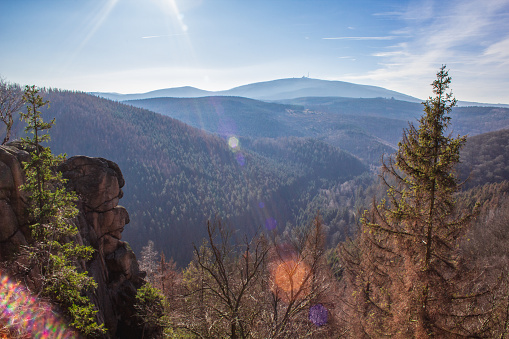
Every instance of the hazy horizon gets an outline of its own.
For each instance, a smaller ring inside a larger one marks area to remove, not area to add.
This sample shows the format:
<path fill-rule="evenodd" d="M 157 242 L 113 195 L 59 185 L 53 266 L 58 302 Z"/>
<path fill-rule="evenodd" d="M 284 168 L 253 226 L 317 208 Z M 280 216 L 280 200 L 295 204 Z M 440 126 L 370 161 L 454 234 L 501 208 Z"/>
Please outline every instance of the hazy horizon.
<path fill-rule="evenodd" d="M 509 0 L 465 1 L 362 1 L 265 1 L 249 2 L 226 0 L 209 1 L 201 0 L 99 0 L 79 2 L 59 0 L 0 1 L 0 39 L 3 49 L 0 59 L 0 75 L 10 82 L 91 92 L 143 93 L 159 89 L 189 86 L 210 91 L 227 90 L 241 85 L 278 79 L 306 77 L 327 80 L 336 80 L 381 87 L 419 98 L 426 98 L 431 94 L 429 86 L 441 64 L 447 64 L 453 79 L 452 88 L 457 100 L 509 104 L 509 18 Z"/>

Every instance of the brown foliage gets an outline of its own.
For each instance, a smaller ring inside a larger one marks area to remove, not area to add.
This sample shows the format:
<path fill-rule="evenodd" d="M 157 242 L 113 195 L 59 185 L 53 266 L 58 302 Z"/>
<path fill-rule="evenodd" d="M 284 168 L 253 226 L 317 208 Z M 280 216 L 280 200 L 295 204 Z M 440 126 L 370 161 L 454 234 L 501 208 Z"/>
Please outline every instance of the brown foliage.
<path fill-rule="evenodd" d="M 399 338 L 450 337 L 490 337 L 494 332 L 494 317 L 501 281 L 497 280 L 498 272 L 470 263 L 463 258 L 459 247 L 477 210 L 477 204 L 467 210 L 456 207 L 456 196 L 459 186 L 455 177 L 454 169 L 459 160 L 459 150 L 466 138 L 454 138 L 443 136 L 451 119 L 447 116 L 455 102 L 450 93 L 446 93 L 450 80 L 444 66 L 437 74 L 437 79 L 433 84 L 434 97 L 424 103 L 425 114 L 421 117 L 419 127 L 410 126 L 404 133 L 403 139 L 394 158 L 382 163 L 381 181 L 387 186 L 387 199 L 378 204 L 374 202 L 372 208 L 366 212 L 361 220 L 361 230 L 356 240 L 346 242 L 340 249 L 340 254 L 345 266 L 344 315 L 353 337 L 395 337 Z"/>
<path fill-rule="evenodd" d="M 314 225 L 306 230 L 298 237 L 283 242 L 275 235 L 270 242 L 265 235 L 258 236 L 249 241 L 245 237 L 242 243 L 237 242 L 231 230 L 218 221 L 207 224 L 208 240 L 199 248 L 195 247 L 195 257 L 183 274 L 182 282 L 176 286 L 177 293 L 168 299 L 169 318 L 173 329 L 180 329 L 202 338 L 216 338 L 220 337 L 239 338 L 277 338 L 327 336 L 338 332 L 333 319 L 334 303 L 331 295 L 334 279 L 326 267 L 323 245 L 323 232 L 320 220 L 317 215 Z M 310 318 L 310 309 L 314 306 L 316 311 Z"/>

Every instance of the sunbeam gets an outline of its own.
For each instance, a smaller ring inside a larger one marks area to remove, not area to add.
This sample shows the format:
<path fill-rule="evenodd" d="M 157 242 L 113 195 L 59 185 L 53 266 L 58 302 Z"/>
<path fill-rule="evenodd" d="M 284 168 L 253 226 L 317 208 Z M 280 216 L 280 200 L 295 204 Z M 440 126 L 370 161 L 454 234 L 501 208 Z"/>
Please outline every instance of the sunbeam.
<path fill-rule="evenodd" d="M 96 15 L 94 19 L 90 24 L 91 27 L 87 35 L 81 43 L 79 47 L 78 46 L 78 51 L 82 49 L 101 26 L 108 17 L 111 12 L 118 2 L 118 0 L 108 0 Z"/>
<path fill-rule="evenodd" d="M 96 13 L 93 18 L 84 29 L 84 32 L 88 32 L 76 49 L 73 52 L 71 56 L 64 65 L 63 70 L 67 70 L 71 64 L 76 58 L 106 20 L 110 14 L 117 4 L 119 0 L 107 0 L 104 4 Z"/>
<path fill-rule="evenodd" d="M 152 0 L 160 9 L 165 18 L 166 32 L 154 32 L 154 36 L 174 36 L 177 38 L 171 41 L 169 40 L 166 42 L 171 45 L 172 54 L 178 54 L 184 63 L 193 63 L 197 60 L 195 52 L 189 36 L 190 29 L 184 20 L 184 16 L 177 0 Z M 179 45 L 175 49 L 175 41 Z"/>
<path fill-rule="evenodd" d="M 175 0 L 168 0 L 168 3 L 172 11 L 175 15 L 178 21 L 180 28 L 183 32 L 187 32 L 188 28 L 187 25 L 184 24 L 183 20 L 183 16 L 179 10 L 179 9 Z"/>

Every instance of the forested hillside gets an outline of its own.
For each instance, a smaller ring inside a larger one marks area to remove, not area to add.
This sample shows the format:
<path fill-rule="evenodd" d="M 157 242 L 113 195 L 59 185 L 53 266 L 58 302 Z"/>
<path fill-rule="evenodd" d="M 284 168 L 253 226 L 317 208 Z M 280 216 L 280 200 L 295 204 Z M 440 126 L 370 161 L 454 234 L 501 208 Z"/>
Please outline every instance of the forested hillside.
<path fill-rule="evenodd" d="M 321 209 L 325 225 L 330 228 L 329 244 L 333 245 L 352 230 L 365 190 L 370 190 L 371 177 L 351 181 L 366 169 L 358 160 L 330 145 L 338 144 L 355 153 L 366 155 L 376 164 L 381 153 L 391 153 L 393 148 L 372 140 L 395 139 L 405 122 L 400 118 L 411 114 L 412 103 L 406 103 L 404 113 L 397 113 L 397 100 L 373 99 L 305 98 L 290 106 L 234 97 L 187 99 L 160 98 L 149 102 L 162 105 L 153 108 L 162 110 L 171 107 L 181 119 L 208 127 L 219 135 L 213 136 L 172 119 L 151 112 L 81 93 L 50 91 L 46 97 L 52 102 L 48 114 L 58 119 L 52 134 L 54 151 L 73 155 L 80 154 L 105 157 L 118 163 L 126 176 L 127 183 L 124 201 L 131 215 L 131 224 L 126 228 L 125 237 L 137 252 L 150 238 L 156 241 L 156 247 L 180 262 L 189 260 L 191 244 L 204 236 L 204 222 L 217 214 L 237 228 L 251 232 L 260 227 L 285 229 L 287 225 L 304 224 L 312 218 L 317 209 Z M 467 188 L 477 183 L 496 182 L 506 177 L 504 163 L 504 132 L 470 139 L 462 154 L 461 173 L 473 172 Z M 465 108 L 452 114 L 463 114 L 459 120 L 465 129 L 477 124 L 476 115 L 479 111 L 486 122 L 476 130 L 495 128 L 497 116 L 504 123 L 507 112 L 499 108 Z M 315 112 L 297 104 L 307 103 L 328 108 L 331 112 Z M 232 147 L 228 145 L 226 136 L 248 134 Z M 378 112 L 385 111 L 386 118 L 376 116 L 376 104 L 381 102 Z M 364 130 L 354 124 L 365 121 Z M 363 115 L 354 116 L 356 106 Z M 296 137 L 303 134 L 313 138 Z M 501 166 L 491 166 L 492 161 Z M 322 142 L 315 139 L 321 135 Z"/>
<path fill-rule="evenodd" d="M 230 146 L 225 138 L 210 135 L 176 120 L 144 110 L 81 93 L 50 91 L 43 96 L 51 102 L 50 110 L 42 112 L 48 117 L 56 117 L 56 124 L 52 131 L 51 149 L 56 153 L 78 154 L 103 157 L 118 163 L 126 179 L 123 202 L 129 212 L 131 222 L 125 229 L 124 236 L 137 252 L 152 238 L 157 248 L 184 265 L 191 257 L 192 242 L 200 243 L 205 231 L 206 220 L 218 216 L 243 232 L 252 233 L 259 228 L 280 229 L 301 220 L 306 220 L 310 217 L 304 214 L 308 204 L 319 191 L 353 178 L 367 170 L 355 157 L 321 142 L 303 139 L 280 140 L 275 142 L 266 142 L 263 156 L 243 146 L 243 142 Z M 288 154 L 283 161 L 271 155 L 276 153 Z"/>
<path fill-rule="evenodd" d="M 505 180 L 509 180 L 509 130 L 505 129 L 498 131 L 492 132 L 479 135 L 468 138 L 466 144 L 461 153 L 461 162 L 459 166 L 459 170 L 462 180 L 467 180 L 464 189 L 491 183 L 497 183 Z"/>
<path fill-rule="evenodd" d="M 267 103 L 241 98 L 202 98 L 197 101 L 165 99 L 160 102 L 178 102 L 183 112 L 194 111 L 196 119 L 216 130 L 214 134 L 187 125 L 175 119 L 139 108 L 80 93 L 52 90 L 42 92 L 52 107 L 42 111 L 46 119 L 56 118 L 57 123 L 51 130 L 53 152 L 104 157 L 117 162 L 126 180 L 122 197 L 131 218 L 123 234 L 138 254 L 149 283 L 139 289 L 136 306 L 143 321 L 151 321 L 155 331 L 168 330 L 175 334 L 199 333 L 218 338 L 237 331 L 235 320 L 258 337 L 310 334 L 334 338 L 346 328 L 356 337 L 369 332 L 375 337 L 382 329 L 412 337 L 427 333 L 458 333 L 489 338 L 507 330 L 507 232 L 508 198 L 507 147 L 508 129 L 462 139 L 442 136 L 477 124 L 476 132 L 505 124 L 505 109 L 494 108 L 463 110 L 455 127 L 448 128 L 449 120 L 440 117 L 454 105 L 449 97 L 433 106 L 428 102 L 418 128 L 408 127 L 398 150 L 381 165 L 382 181 L 357 157 L 330 144 L 331 137 L 351 143 L 350 147 L 367 148 L 374 157 L 379 150 L 361 142 L 363 134 L 392 149 L 388 141 L 372 133 L 383 133 L 388 138 L 403 121 L 395 110 L 386 108 L 388 118 L 369 115 L 375 101 L 370 101 L 357 120 L 365 122 L 364 130 L 355 124 L 355 113 L 321 112 L 303 106 Z M 456 168 L 464 179 L 471 172 L 470 181 L 459 187 L 453 177 Z M 429 314 L 443 311 L 445 305 L 457 314 L 444 313 L 435 318 L 421 315 L 420 308 Z M 439 149 L 431 147 L 428 138 L 440 139 Z M 19 138 L 21 124 L 17 121 L 12 134 Z M 203 313 L 211 309 L 219 311 L 206 317 Z M 250 310 L 265 314 L 259 320 Z M 300 131 L 305 136 L 283 135 Z M 223 294 L 230 296 L 235 303 L 227 302 Z M 318 125 L 329 129 L 322 135 Z M 434 177 L 446 184 L 436 186 Z M 443 110 L 433 115 L 436 106 Z M 343 137 L 358 134 L 358 139 Z M 279 319 L 275 314 L 290 314 Z M 177 268 L 171 257 L 184 269 Z M 436 161 L 444 154 L 443 163 Z"/>
<path fill-rule="evenodd" d="M 137 107 L 143 108 L 172 117 L 185 123 L 220 135 L 236 135 L 256 137 L 272 137 L 301 136 L 305 135 L 284 123 L 283 116 L 291 106 L 266 102 L 240 97 L 211 97 L 189 98 L 169 98 L 165 97 L 143 100 L 126 101 L 125 103 Z"/>
<path fill-rule="evenodd" d="M 422 106 L 418 103 L 389 99 L 377 98 L 310 97 L 266 102 L 238 97 L 204 97 L 200 98 L 160 98 L 126 101 L 130 105 L 151 110 L 177 119 L 191 125 L 219 135 L 232 134 L 249 137 L 283 137 L 294 136 L 315 138 L 352 153 L 368 164 L 378 166 L 382 153 L 393 153 L 402 136 L 401 131 L 411 123 L 415 123 L 422 111 Z M 451 113 L 452 121 L 450 128 L 452 133 L 471 136 L 509 127 L 509 109 L 500 107 L 455 107 Z"/>
<path fill-rule="evenodd" d="M 190 333 L 207 337 L 241 337 L 247 332 L 258 338 L 270 337 L 365 338 L 394 337 L 401 338 L 450 337 L 503 338 L 508 332 L 509 289 L 507 255 L 508 182 L 489 183 L 493 175 L 479 177 L 479 186 L 469 190 L 455 179 L 459 159 L 482 172 L 485 161 L 499 169 L 505 160 L 505 134 L 498 132 L 470 138 L 452 135 L 449 116 L 456 101 L 446 92 L 451 80 L 443 65 L 432 85 L 435 97 L 426 102 L 417 126 L 410 126 L 403 131 L 403 140 L 394 154 L 381 163 L 379 181 L 368 173 L 321 189 L 308 203 L 306 212 L 321 209 L 311 225 L 286 231 L 279 237 L 258 237 L 239 243 L 221 223 L 210 223 L 208 240 L 200 247 L 196 247 L 194 259 L 183 272 L 173 269 L 147 247 L 143 250 L 146 267 L 152 266 L 149 275 L 150 283 L 161 291 L 169 305 L 162 307 L 166 320 L 159 316 L 163 325 L 179 334 Z M 336 166 L 340 163 L 324 161 L 323 155 L 330 151 L 316 152 L 317 141 L 296 138 L 264 139 L 239 138 L 242 145 L 267 159 L 281 159 L 287 173 L 305 172 L 328 179 L 328 166 Z M 325 173 L 306 167 L 305 158 L 321 165 Z M 324 251 L 328 246 L 338 244 L 336 251 Z M 459 151 L 465 143 L 473 150 Z M 500 181 L 503 175 L 493 178 Z"/>

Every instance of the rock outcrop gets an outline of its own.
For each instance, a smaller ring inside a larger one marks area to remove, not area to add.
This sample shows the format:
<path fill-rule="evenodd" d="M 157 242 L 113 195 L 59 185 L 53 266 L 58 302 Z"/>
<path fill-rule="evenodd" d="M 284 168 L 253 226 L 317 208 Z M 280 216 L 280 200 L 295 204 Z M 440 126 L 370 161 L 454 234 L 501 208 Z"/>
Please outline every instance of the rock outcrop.
<path fill-rule="evenodd" d="M 80 212 L 76 219 L 80 233 L 77 240 L 93 247 L 95 251 L 92 259 L 85 263 L 85 268 L 98 284 L 98 288 L 90 296 L 98 310 L 98 321 L 104 323 L 108 330 L 107 338 L 138 338 L 142 336 L 136 323 L 134 304 L 137 289 L 143 284 L 144 273 L 140 272 L 135 255 L 126 242 L 121 241 L 121 235 L 125 225 L 129 223 L 129 215 L 124 207 L 117 205 L 123 194 L 124 179 L 118 165 L 106 159 L 76 156 L 68 159 L 58 169 L 68 181 L 67 188 L 76 192 L 79 198 L 77 205 Z M 29 155 L 18 143 L 14 142 L 0 148 L 0 260 L 8 260 L 20 245 L 27 244 L 30 240 L 30 232 L 26 215 L 26 193 L 18 189 L 24 181 L 22 162 L 27 160 Z"/>
<path fill-rule="evenodd" d="M 29 157 L 28 153 L 15 147 L 10 147 L 0 146 L 0 260 L 5 260 L 9 258 L 19 246 L 27 244 L 27 239 L 29 239 L 30 231 L 26 226 L 28 222 L 25 211 L 26 209 L 26 194 L 17 188 L 24 183 L 24 176 L 22 168 L 22 162 L 27 161 Z"/>

